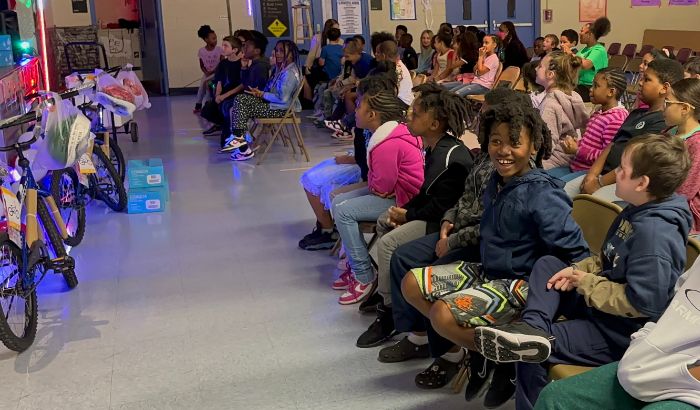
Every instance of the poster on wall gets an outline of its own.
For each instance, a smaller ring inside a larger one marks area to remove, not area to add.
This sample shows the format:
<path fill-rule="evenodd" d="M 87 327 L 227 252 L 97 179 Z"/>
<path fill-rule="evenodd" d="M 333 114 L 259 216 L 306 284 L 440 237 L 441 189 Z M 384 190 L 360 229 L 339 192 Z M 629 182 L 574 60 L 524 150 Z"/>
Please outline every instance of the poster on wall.
<path fill-rule="evenodd" d="M 699 0 L 669 0 L 669 6 L 697 6 L 699 2 L 697 1 Z"/>
<path fill-rule="evenodd" d="M 263 34 L 267 36 L 281 37 L 289 35 L 290 22 L 288 4 L 288 0 L 260 0 L 261 19 L 262 19 Z"/>
<path fill-rule="evenodd" d="M 638 7 L 651 6 L 660 7 L 661 5 L 661 0 L 631 0 L 631 6 L 634 7 Z"/>
<path fill-rule="evenodd" d="M 607 6 L 607 0 L 579 0 L 579 22 L 591 22 L 595 20 L 600 17 L 606 16 Z"/>
<path fill-rule="evenodd" d="M 76 14 L 79 13 L 88 13 L 88 7 L 87 0 L 71 0 L 72 4 L 72 12 Z"/>
<path fill-rule="evenodd" d="M 415 0 L 391 0 L 390 6 L 390 20 L 416 20 L 416 9 Z"/>
<path fill-rule="evenodd" d="M 371 0 L 370 3 L 370 9 L 374 11 L 382 10 L 382 0 Z"/>
<path fill-rule="evenodd" d="M 363 35 L 362 22 L 362 0 L 337 0 L 337 14 L 341 32 L 344 35 Z"/>

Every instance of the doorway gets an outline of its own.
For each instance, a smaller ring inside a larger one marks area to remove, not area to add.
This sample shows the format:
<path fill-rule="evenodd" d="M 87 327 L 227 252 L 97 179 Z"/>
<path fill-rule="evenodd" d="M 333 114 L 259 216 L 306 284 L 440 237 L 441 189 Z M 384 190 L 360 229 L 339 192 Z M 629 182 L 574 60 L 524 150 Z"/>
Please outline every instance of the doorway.
<path fill-rule="evenodd" d="M 539 32 L 540 18 L 539 14 L 540 2 L 536 0 L 460 0 L 446 2 L 446 14 L 448 18 L 448 22 L 454 25 L 473 25 L 488 33 L 497 33 L 499 24 L 504 21 L 513 21 L 519 38 L 526 47 L 531 47 Z"/>

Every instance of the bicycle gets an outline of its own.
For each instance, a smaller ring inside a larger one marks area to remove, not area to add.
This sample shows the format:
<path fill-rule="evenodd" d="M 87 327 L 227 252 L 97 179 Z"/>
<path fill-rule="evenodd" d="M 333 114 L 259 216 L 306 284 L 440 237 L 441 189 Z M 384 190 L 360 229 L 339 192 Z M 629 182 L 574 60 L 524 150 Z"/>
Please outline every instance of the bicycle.
<path fill-rule="evenodd" d="M 78 284 L 73 257 L 68 256 L 63 245 L 63 240 L 67 235 L 64 222 L 51 195 L 39 187 L 30 168 L 30 162 L 23 153 L 37 140 L 40 130 L 37 126 L 30 141 L 18 142 L 10 146 L 0 147 L 0 152 L 16 151 L 18 158 L 18 165 L 22 172 L 16 197 L 6 188 L 2 188 L 2 200 L 4 204 L 6 219 L 0 237 L 0 340 L 8 349 L 19 352 L 26 350 L 33 342 L 36 336 L 38 317 L 36 288 L 49 271 L 63 276 L 69 288 L 75 288 Z M 36 113 L 30 113 L 0 122 L 0 129 L 8 128 L 36 120 Z M 23 228 L 21 222 L 21 211 L 26 209 L 26 222 Z M 39 233 L 43 232 L 46 243 L 39 238 Z M 13 315 L 12 308 L 24 310 Z M 18 300 L 24 299 L 23 307 Z"/>

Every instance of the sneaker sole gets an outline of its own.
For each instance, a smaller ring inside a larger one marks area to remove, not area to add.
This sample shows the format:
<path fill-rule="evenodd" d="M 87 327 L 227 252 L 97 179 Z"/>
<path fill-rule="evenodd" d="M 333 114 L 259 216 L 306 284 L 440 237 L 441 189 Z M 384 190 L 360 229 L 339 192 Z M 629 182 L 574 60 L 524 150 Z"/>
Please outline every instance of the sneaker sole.
<path fill-rule="evenodd" d="M 540 336 L 516 334 L 505 332 L 497 329 L 485 327 L 477 327 L 475 330 L 475 341 L 477 350 L 490 360 L 501 363 L 519 362 L 534 363 L 540 363 L 546 361 L 549 357 L 551 353 L 551 345 L 548 339 Z"/>
<path fill-rule="evenodd" d="M 231 158 L 230 159 L 234 161 L 246 161 L 251 159 L 254 158 L 254 155 L 250 155 L 250 156 L 243 157 Z"/>
<path fill-rule="evenodd" d="M 379 346 L 383 344 L 387 341 L 393 338 L 398 332 L 394 329 L 391 334 L 382 338 L 383 339 L 377 340 L 377 341 L 370 344 L 363 345 L 359 345 L 356 341 L 356 347 L 361 348 L 370 348 Z"/>

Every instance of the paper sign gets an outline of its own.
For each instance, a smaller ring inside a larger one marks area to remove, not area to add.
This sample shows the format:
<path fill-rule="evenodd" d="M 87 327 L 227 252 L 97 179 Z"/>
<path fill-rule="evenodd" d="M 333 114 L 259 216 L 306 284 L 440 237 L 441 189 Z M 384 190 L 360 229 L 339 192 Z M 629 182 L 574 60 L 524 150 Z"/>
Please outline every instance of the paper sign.
<path fill-rule="evenodd" d="M 584 22 L 591 22 L 595 20 L 600 17 L 606 16 L 607 2 L 606 0 L 579 0 L 579 21 Z"/>
<path fill-rule="evenodd" d="M 17 246 L 21 248 L 21 236 L 20 232 L 21 228 L 21 206 L 17 198 L 13 192 L 2 186 L 1 191 L 2 200 L 4 205 L 8 228 L 8 234 L 10 238 Z"/>
<path fill-rule="evenodd" d="M 344 35 L 363 35 L 362 20 L 362 0 L 337 0 L 337 8 L 338 20 L 341 32 Z"/>
<path fill-rule="evenodd" d="M 416 9 L 415 0 L 392 0 L 390 4 L 391 8 L 390 15 L 391 20 L 416 20 Z"/>
<path fill-rule="evenodd" d="M 81 155 L 78 161 L 78 169 L 80 174 L 93 174 L 97 172 L 92 161 L 90 157 L 87 153 Z"/>
<path fill-rule="evenodd" d="M 669 0 L 669 6 L 697 6 L 698 4 L 698 0 Z"/>
<path fill-rule="evenodd" d="M 286 32 L 287 28 L 279 19 L 275 19 L 268 27 L 268 31 L 274 35 L 275 37 L 279 37 Z"/>
<path fill-rule="evenodd" d="M 661 5 L 661 0 L 631 0 L 631 4 L 633 7 L 648 6 L 653 6 L 660 7 Z"/>

